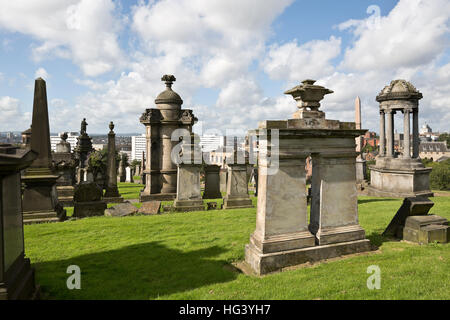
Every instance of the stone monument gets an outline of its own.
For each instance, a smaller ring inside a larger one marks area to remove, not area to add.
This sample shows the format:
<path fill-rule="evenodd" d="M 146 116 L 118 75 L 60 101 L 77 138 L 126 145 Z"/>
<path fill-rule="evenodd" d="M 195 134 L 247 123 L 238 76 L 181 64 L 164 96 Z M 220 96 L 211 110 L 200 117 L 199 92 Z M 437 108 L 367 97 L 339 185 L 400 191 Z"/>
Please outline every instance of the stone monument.
<path fill-rule="evenodd" d="M 292 95 L 297 102 L 298 111 L 294 113 L 293 119 L 278 121 L 263 121 L 259 123 L 259 128 L 253 132 L 259 140 L 258 175 L 258 194 L 256 228 L 245 250 L 245 261 L 256 274 L 264 274 L 279 270 L 285 267 L 371 250 L 370 242 L 365 237 L 365 232 L 358 223 L 358 212 L 356 182 L 356 167 L 355 138 L 363 134 L 367 130 L 356 130 L 355 123 L 325 119 L 325 113 L 319 110 L 320 102 L 326 94 L 334 92 L 316 84 L 314 80 L 306 80 L 299 85 L 284 93 Z M 307 206 L 305 160 L 311 154 L 313 163 L 312 182 L 312 200 L 309 226 Z"/>
<path fill-rule="evenodd" d="M 29 258 L 25 258 L 24 245 L 24 237 L 22 215 L 21 182 L 20 172 L 31 164 L 33 160 L 37 158 L 37 154 L 29 149 L 19 149 L 8 144 L 0 144 L 0 300 L 6 300 L 25 299 L 32 298 L 37 293 L 34 276 L 34 271 L 31 267 Z"/>
<path fill-rule="evenodd" d="M 233 156 L 227 158 L 228 174 L 227 189 L 227 193 L 224 199 L 223 205 L 223 209 L 253 208 L 252 201 L 249 196 L 248 191 L 248 179 L 247 174 L 248 162 L 244 152 L 238 151 L 237 144 L 237 140 L 235 139 Z"/>
<path fill-rule="evenodd" d="M 123 199 L 119 193 L 117 185 L 117 174 L 116 155 L 115 140 L 114 125 L 112 120 L 109 125 L 110 131 L 108 134 L 108 144 L 107 167 L 106 173 L 107 177 L 107 183 L 105 192 L 103 200 L 109 203 L 119 203 L 123 202 Z"/>
<path fill-rule="evenodd" d="M 187 143 L 183 141 L 181 159 L 178 164 L 177 181 L 177 195 L 174 201 L 174 209 L 177 211 L 181 211 L 185 212 L 190 211 L 202 211 L 205 209 L 201 195 L 200 184 L 201 156 L 198 157 L 200 163 L 196 163 L 195 158 L 195 154 L 201 154 L 200 147 L 195 144 Z"/>
<path fill-rule="evenodd" d="M 410 197 L 423 196 L 428 197 L 433 196 L 429 184 L 429 174 L 433 168 L 425 168 L 419 157 L 419 134 L 418 121 L 419 101 L 423 96 L 412 84 L 404 80 L 394 80 L 380 92 L 376 99 L 380 104 L 380 150 L 374 166 L 370 166 L 371 174 L 370 186 L 367 188 L 369 195 L 377 196 L 398 197 Z M 399 111 L 404 113 L 404 132 L 403 155 L 398 157 L 394 153 L 394 114 Z M 412 113 L 412 147 L 411 149 L 410 128 L 410 117 Z M 387 113 L 387 126 L 385 126 L 385 116 Z"/>
<path fill-rule="evenodd" d="M 126 181 L 126 177 L 125 160 L 125 154 L 122 154 L 120 159 L 118 172 L 119 182 L 124 182 Z"/>
<path fill-rule="evenodd" d="M 74 153 L 75 157 L 78 162 L 78 166 L 76 170 L 76 183 L 79 183 L 85 181 L 85 177 L 87 169 L 89 156 L 93 150 L 91 138 L 87 133 L 87 123 L 84 117 L 81 123 L 80 135 L 77 139 L 77 144 L 74 149 Z"/>
<path fill-rule="evenodd" d="M 166 90 L 160 93 L 155 100 L 156 108 L 147 109 L 141 116 L 140 121 L 146 128 L 147 153 L 146 157 L 145 174 L 145 188 L 141 193 L 140 198 L 141 202 L 152 200 L 171 200 L 176 197 L 177 185 L 177 165 L 172 161 L 171 156 L 172 149 L 180 141 L 172 141 L 172 133 L 178 129 L 185 129 L 191 134 L 192 128 L 197 119 L 193 116 L 192 110 L 180 109 L 183 102 L 180 96 L 172 90 L 172 85 L 176 78 L 172 75 L 165 75 L 160 79 L 166 83 Z"/>
<path fill-rule="evenodd" d="M 75 176 L 76 162 L 74 157 L 71 151 L 71 147 L 69 142 L 67 142 L 67 133 L 63 133 L 61 136 L 61 140 L 56 146 L 56 152 L 52 153 L 53 161 L 53 165 L 57 174 L 60 175 L 56 182 L 56 186 L 58 197 L 58 202 L 63 206 L 73 206 L 73 198 L 74 190 L 73 186 L 75 183 Z"/>
<path fill-rule="evenodd" d="M 125 181 L 129 183 L 132 182 L 133 170 L 131 167 L 127 166 L 125 169 L 126 177 Z"/>
<path fill-rule="evenodd" d="M 25 224 L 34 223 L 61 221 L 65 219 L 66 213 L 58 202 L 56 190 L 56 182 L 59 177 L 52 172 L 52 160 L 50 144 L 50 136 L 46 88 L 46 82 L 41 78 L 37 78 L 35 84 L 32 124 L 31 149 L 39 155 L 28 168 L 24 172 L 22 179 L 25 185 L 23 196 L 23 218 Z"/>
<path fill-rule="evenodd" d="M 107 207 L 106 202 L 102 200 L 103 189 L 94 182 L 83 182 L 75 186 L 74 195 L 74 207 L 73 218 L 81 218 L 93 216 L 103 216 L 104 212 Z"/>
<path fill-rule="evenodd" d="M 367 179 L 366 166 L 366 161 L 363 157 L 362 153 L 363 141 L 364 141 L 363 136 L 360 136 L 355 139 L 356 143 L 356 151 L 358 155 L 356 159 L 356 179 L 357 185 L 359 189 L 364 189 L 364 184 Z M 356 130 L 362 130 L 361 115 L 361 101 L 358 96 L 355 100 L 355 118 Z"/>
<path fill-rule="evenodd" d="M 206 165 L 204 166 L 205 178 L 205 187 L 203 195 L 203 199 L 217 199 L 222 198 L 222 196 L 220 190 L 220 166 L 216 165 Z"/>

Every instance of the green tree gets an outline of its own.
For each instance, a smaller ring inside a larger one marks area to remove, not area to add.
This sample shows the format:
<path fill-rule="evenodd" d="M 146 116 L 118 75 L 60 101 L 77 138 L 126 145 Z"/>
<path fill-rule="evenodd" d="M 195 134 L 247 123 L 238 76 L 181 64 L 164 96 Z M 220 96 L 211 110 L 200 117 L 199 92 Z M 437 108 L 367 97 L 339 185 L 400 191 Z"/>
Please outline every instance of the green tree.
<path fill-rule="evenodd" d="M 450 159 L 439 163 L 428 163 L 428 166 L 431 166 L 433 168 L 430 174 L 430 186 L 432 189 L 443 190 L 450 190 Z"/>
<path fill-rule="evenodd" d="M 444 133 L 442 134 L 438 137 L 438 141 L 445 141 L 447 145 L 448 148 L 450 148 L 450 134 L 448 133 Z"/>

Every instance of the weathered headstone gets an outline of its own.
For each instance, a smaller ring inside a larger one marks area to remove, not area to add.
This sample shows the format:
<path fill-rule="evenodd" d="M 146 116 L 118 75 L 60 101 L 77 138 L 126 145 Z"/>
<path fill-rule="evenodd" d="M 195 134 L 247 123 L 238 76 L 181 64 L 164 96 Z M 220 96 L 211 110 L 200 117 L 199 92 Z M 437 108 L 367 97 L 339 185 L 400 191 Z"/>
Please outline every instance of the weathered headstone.
<path fill-rule="evenodd" d="M 29 259 L 25 258 L 24 245 L 24 237 L 22 215 L 21 182 L 20 171 L 28 167 L 37 156 L 37 154 L 29 149 L 19 149 L 10 145 L 0 144 L 0 256 L 0 300 L 26 299 L 31 298 L 37 293 L 34 276 L 34 269 L 31 268 Z"/>
<path fill-rule="evenodd" d="M 155 200 L 153 201 L 151 201 L 143 202 L 141 206 L 138 211 L 139 214 L 148 215 L 153 215 L 158 214 L 161 208 L 161 201 Z"/>
<path fill-rule="evenodd" d="M 222 198 L 222 196 L 220 190 L 220 166 L 216 165 L 205 165 L 204 167 L 205 179 L 205 189 L 203 195 L 203 199 L 217 199 Z"/>
<path fill-rule="evenodd" d="M 117 176 L 116 155 L 115 140 L 114 125 L 112 120 L 109 125 L 110 131 L 108 134 L 108 149 L 107 172 L 107 184 L 103 200 L 109 203 L 118 203 L 123 202 L 123 199 L 119 193 L 117 185 Z"/>
<path fill-rule="evenodd" d="M 105 216 L 117 217 L 121 217 L 133 215 L 138 212 L 138 209 L 133 204 L 128 201 L 125 201 L 125 202 L 117 204 L 109 208 L 104 211 Z"/>
<path fill-rule="evenodd" d="M 54 222 L 66 219 L 66 212 L 58 202 L 56 190 L 56 180 L 60 177 L 52 172 L 52 160 L 50 144 L 50 136 L 46 88 L 46 82 L 41 78 L 37 78 L 35 82 L 31 144 L 31 149 L 39 154 L 30 167 L 25 170 L 22 179 L 25 185 L 23 196 L 23 216 L 25 224 L 47 222 Z"/>
<path fill-rule="evenodd" d="M 227 181 L 228 169 L 227 169 L 224 164 L 220 169 L 219 176 L 220 174 L 220 192 L 226 192 L 227 190 Z"/>
<path fill-rule="evenodd" d="M 130 168 L 129 166 L 125 168 L 126 177 L 125 181 L 128 182 L 132 182 L 132 175 L 133 171 L 131 167 Z"/>
<path fill-rule="evenodd" d="M 119 168 L 118 172 L 119 182 L 125 182 L 126 180 L 125 158 L 125 154 L 122 154 L 121 157 L 119 164 Z"/>
<path fill-rule="evenodd" d="M 102 200 L 102 188 L 94 182 L 83 182 L 75 186 L 74 191 L 74 208 L 73 217 L 77 218 L 81 218 L 93 216 L 104 216 L 104 211 L 107 207 L 106 202 Z"/>

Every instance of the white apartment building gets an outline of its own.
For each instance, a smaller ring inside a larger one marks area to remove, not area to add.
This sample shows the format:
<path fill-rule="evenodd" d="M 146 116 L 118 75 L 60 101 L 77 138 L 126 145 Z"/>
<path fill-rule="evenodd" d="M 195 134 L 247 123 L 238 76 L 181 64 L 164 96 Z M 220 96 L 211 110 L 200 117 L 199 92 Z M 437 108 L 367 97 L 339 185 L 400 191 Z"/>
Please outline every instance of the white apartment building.
<path fill-rule="evenodd" d="M 77 142 L 77 138 L 79 137 L 79 133 L 77 132 L 67 132 L 68 136 L 67 140 L 66 141 L 70 143 L 71 148 L 71 152 L 73 152 L 73 151 L 76 146 Z M 59 136 L 50 136 L 51 148 L 51 149 L 54 153 L 56 150 L 56 145 L 61 141 L 61 137 L 60 136 L 64 133 L 62 132 L 57 135 Z"/>
<path fill-rule="evenodd" d="M 142 161 L 142 152 L 146 152 L 146 138 L 145 134 L 140 135 L 142 136 L 132 136 L 131 147 L 131 161 L 134 160 Z"/>

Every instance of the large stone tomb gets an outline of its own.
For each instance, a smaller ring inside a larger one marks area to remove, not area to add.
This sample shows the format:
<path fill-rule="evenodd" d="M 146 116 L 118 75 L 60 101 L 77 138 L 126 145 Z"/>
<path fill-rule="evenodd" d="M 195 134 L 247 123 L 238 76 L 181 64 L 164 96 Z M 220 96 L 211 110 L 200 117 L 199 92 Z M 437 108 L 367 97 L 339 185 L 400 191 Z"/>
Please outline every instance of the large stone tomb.
<path fill-rule="evenodd" d="M 106 172 L 107 176 L 107 183 L 105 192 L 103 200 L 108 203 L 119 203 L 123 202 L 123 198 L 119 193 L 117 185 L 117 174 L 116 153 L 115 140 L 114 125 L 112 120 L 109 125 L 110 131 L 108 134 L 108 145 L 107 168 Z"/>
<path fill-rule="evenodd" d="M 37 291 L 35 286 L 34 271 L 30 266 L 30 260 L 25 258 L 24 247 L 24 237 L 22 215 L 21 182 L 20 171 L 28 167 L 37 156 L 37 154 L 29 149 L 18 149 L 10 145 L 0 144 L 0 300 L 9 300 L 33 298 Z"/>
<path fill-rule="evenodd" d="M 222 196 L 220 190 L 220 166 L 216 165 L 205 165 L 204 167 L 205 179 L 205 189 L 203 195 L 203 199 L 217 199 L 222 198 Z"/>
<path fill-rule="evenodd" d="M 355 138 L 363 134 L 367 130 L 355 130 L 355 123 L 325 119 L 325 114 L 318 110 L 324 95 L 334 92 L 325 88 L 314 84 L 314 80 L 306 80 L 300 85 L 284 93 L 291 94 L 298 103 L 298 110 L 291 119 L 283 121 L 261 121 L 258 129 L 249 133 L 256 135 L 259 140 L 258 179 L 258 194 L 256 228 L 245 250 L 245 262 L 258 275 L 280 270 L 286 267 L 371 250 L 370 241 L 365 238 L 365 232 L 358 223 L 358 216 L 355 161 L 357 154 L 355 150 Z M 308 221 L 305 165 L 307 156 L 312 156 L 312 200 L 309 226 Z"/>
<path fill-rule="evenodd" d="M 423 96 L 412 84 L 404 80 L 394 80 L 380 92 L 376 99 L 380 104 L 380 149 L 379 154 L 376 159 L 376 165 L 370 166 L 371 174 L 370 185 L 368 188 L 369 195 L 377 196 L 398 197 L 433 196 L 429 184 L 429 174 L 433 168 L 425 168 L 419 157 L 419 130 L 418 123 L 419 101 Z M 404 129 L 403 154 L 400 156 L 394 152 L 394 115 L 398 112 L 403 112 L 403 125 Z M 412 148 L 411 146 L 410 131 L 411 113 L 412 115 Z M 387 115 L 387 125 L 385 125 L 385 115 Z"/>
<path fill-rule="evenodd" d="M 172 161 L 171 156 L 172 150 L 179 141 L 176 139 L 172 139 L 172 135 L 176 129 L 185 129 L 188 136 L 192 131 L 192 127 L 197 120 L 190 109 L 180 109 L 183 102 L 180 96 L 172 90 L 172 84 L 177 79 L 172 75 L 165 75 L 160 79 L 166 83 L 166 90 L 160 93 L 155 100 L 156 108 L 147 109 L 141 116 L 140 121 L 146 128 L 147 153 L 145 158 L 146 162 L 143 174 L 145 177 L 145 189 L 141 192 L 140 197 L 141 202 L 153 200 L 171 200 L 176 197 L 177 187 L 177 165 Z"/>
<path fill-rule="evenodd" d="M 52 172 L 52 160 L 50 144 L 50 136 L 46 88 L 46 82 L 41 78 L 37 78 L 35 83 L 32 124 L 31 149 L 39 154 L 33 162 L 25 171 L 22 177 L 25 186 L 23 196 L 23 218 L 25 224 L 61 221 L 66 218 L 66 213 L 62 206 L 58 203 L 56 187 L 56 182 L 59 177 Z"/>
<path fill-rule="evenodd" d="M 182 143 L 182 159 L 178 165 L 177 186 L 177 195 L 173 206 L 176 211 L 202 211 L 205 209 L 201 195 L 200 184 L 200 180 L 201 162 L 197 164 L 194 160 L 194 156 L 195 152 L 200 153 L 200 146 L 187 143 Z"/>

